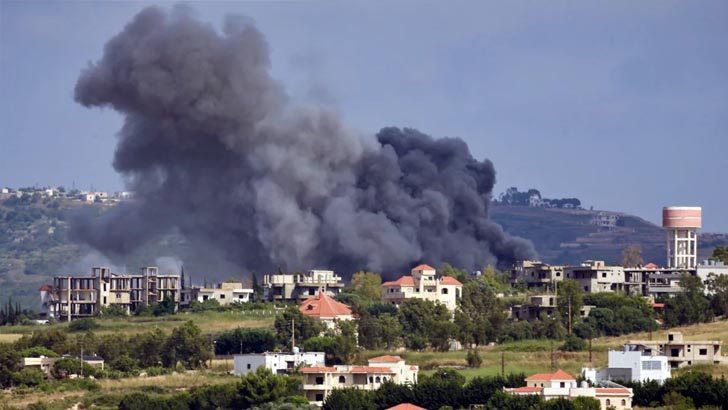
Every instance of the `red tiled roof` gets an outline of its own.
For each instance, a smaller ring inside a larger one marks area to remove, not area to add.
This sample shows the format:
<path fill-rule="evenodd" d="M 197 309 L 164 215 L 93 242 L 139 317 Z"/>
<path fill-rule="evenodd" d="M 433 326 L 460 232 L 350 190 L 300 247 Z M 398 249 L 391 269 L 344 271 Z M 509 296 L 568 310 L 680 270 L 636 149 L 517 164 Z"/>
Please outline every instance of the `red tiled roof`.
<path fill-rule="evenodd" d="M 659 268 L 659 266 L 651 262 L 644 266 L 645 269 L 655 269 Z"/>
<path fill-rule="evenodd" d="M 541 387 L 520 387 L 516 388 L 507 388 L 506 391 L 512 393 L 539 393 L 541 392 L 543 388 Z"/>
<path fill-rule="evenodd" d="M 403 276 L 401 277 L 395 281 L 390 281 L 386 282 L 381 285 L 382 287 L 391 286 L 414 286 L 414 280 L 412 276 Z"/>
<path fill-rule="evenodd" d="M 52 286 L 47 284 L 43 284 L 39 289 L 39 291 L 50 291 L 52 290 Z"/>
<path fill-rule="evenodd" d="M 420 264 L 412 269 L 413 271 L 426 270 L 434 270 L 436 269 L 426 264 Z"/>
<path fill-rule="evenodd" d="M 652 306 L 654 308 L 664 308 L 665 306 L 665 304 L 663 303 L 653 303 Z"/>
<path fill-rule="evenodd" d="M 299 308 L 302 313 L 308 316 L 316 318 L 334 318 L 340 316 L 349 316 L 353 314 L 350 307 L 342 303 L 335 300 L 327 295 L 323 292 L 319 292 L 319 294 L 304 301 Z"/>
<path fill-rule="evenodd" d="M 575 378 L 570 375 L 562 370 L 560 369 L 553 373 L 541 373 L 530 376 L 525 379 L 527 381 L 541 381 L 562 380 L 575 381 Z"/>
<path fill-rule="evenodd" d="M 404 359 L 399 356 L 385 355 L 384 356 L 380 356 L 369 359 L 368 362 L 373 363 L 389 363 L 398 362 L 404 360 Z"/>
<path fill-rule="evenodd" d="M 596 393 L 598 394 L 619 395 L 631 395 L 631 392 L 626 388 L 596 388 Z"/>
<path fill-rule="evenodd" d="M 351 368 L 351 373 L 394 373 L 394 372 L 391 368 L 383 367 L 360 366 L 356 367 Z"/>
<path fill-rule="evenodd" d="M 318 366 L 320 367 L 302 367 L 299 371 L 302 373 L 331 373 L 336 372 L 336 368 L 334 367 L 324 367 Z"/>
<path fill-rule="evenodd" d="M 462 283 L 460 282 L 456 279 L 452 277 L 447 276 L 443 276 L 442 278 L 441 276 L 440 283 L 443 285 L 449 285 L 462 286 Z"/>
<path fill-rule="evenodd" d="M 404 403 L 385 409 L 388 410 L 428 410 L 410 403 Z"/>

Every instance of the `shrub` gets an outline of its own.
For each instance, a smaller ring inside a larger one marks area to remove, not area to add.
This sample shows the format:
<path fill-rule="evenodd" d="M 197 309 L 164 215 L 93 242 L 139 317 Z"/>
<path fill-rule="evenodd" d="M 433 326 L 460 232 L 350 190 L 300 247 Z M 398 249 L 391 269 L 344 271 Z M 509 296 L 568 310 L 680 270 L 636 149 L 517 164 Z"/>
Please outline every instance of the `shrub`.
<path fill-rule="evenodd" d="M 72 321 L 68 328 L 71 332 L 78 332 L 91 330 L 96 329 L 100 327 L 98 323 L 94 319 L 90 318 L 83 318 Z"/>
<path fill-rule="evenodd" d="M 559 350 L 567 352 L 584 351 L 587 347 L 587 342 L 583 339 L 582 339 L 574 335 L 568 337 L 563 345 L 559 347 Z"/>
<path fill-rule="evenodd" d="M 25 368 L 21 370 L 12 374 L 12 379 L 14 384 L 26 386 L 31 387 L 39 385 L 45 381 L 45 375 L 42 370 L 38 369 L 30 368 Z"/>
<path fill-rule="evenodd" d="M 481 365 L 483 360 L 482 359 L 477 350 L 478 349 L 472 349 L 468 351 L 466 359 L 469 367 L 474 368 L 479 368 Z"/>

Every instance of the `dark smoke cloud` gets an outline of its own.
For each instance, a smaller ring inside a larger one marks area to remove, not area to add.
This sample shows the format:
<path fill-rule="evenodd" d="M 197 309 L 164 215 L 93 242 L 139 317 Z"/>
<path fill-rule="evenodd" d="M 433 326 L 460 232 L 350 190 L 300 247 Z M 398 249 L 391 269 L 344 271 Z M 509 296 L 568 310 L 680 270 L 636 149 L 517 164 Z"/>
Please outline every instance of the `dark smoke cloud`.
<path fill-rule="evenodd" d="M 118 206 L 101 218 L 77 217 L 72 225 L 72 236 L 107 254 L 124 254 L 174 228 L 192 241 L 208 243 L 223 251 L 229 260 L 244 268 L 263 271 L 281 266 L 292 271 L 326 266 L 347 273 L 363 268 L 392 274 L 421 261 L 436 265 L 446 262 L 469 269 L 535 256 L 530 242 L 506 235 L 498 225 L 488 220 L 488 206 L 496 175 L 491 162 L 473 159 L 466 144 L 458 138 L 434 139 L 413 129 L 384 128 L 373 138 L 361 136 L 346 126 L 334 111 L 312 106 L 294 106 L 270 75 L 269 49 L 261 33 L 245 18 L 227 17 L 221 33 L 195 19 L 188 10 L 177 8 L 168 13 L 154 6 L 141 11 L 105 48 L 102 59 L 83 70 L 75 89 L 75 99 L 85 106 L 111 107 L 125 116 L 114 158 L 114 168 L 126 177 L 138 200 Z"/>

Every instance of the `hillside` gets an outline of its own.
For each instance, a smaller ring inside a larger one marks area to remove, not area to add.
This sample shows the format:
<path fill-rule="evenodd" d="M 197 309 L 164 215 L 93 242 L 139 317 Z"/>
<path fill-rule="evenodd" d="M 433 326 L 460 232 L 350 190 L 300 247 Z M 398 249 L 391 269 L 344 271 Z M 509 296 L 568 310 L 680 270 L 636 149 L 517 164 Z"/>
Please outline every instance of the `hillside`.
<path fill-rule="evenodd" d="M 100 214 L 113 205 L 106 203 L 89 204 L 66 198 L 34 196 L 0 198 L 0 299 L 4 301 L 10 296 L 29 307 L 36 308 L 38 297 L 37 289 L 41 284 L 49 282 L 54 275 L 86 272 L 91 264 L 110 263 L 133 271 L 136 267 L 152 264 L 160 264 L 159 256 L 178 256 L 185 261 L 186 272 L 198 282 L 206 276 L 211 280 L 221 280 L 245 274 L 234 267 L 221 265 L 219 261 L 202 261 L 184 255 L 194 255 L 194 248 L 177 235 L 170 234 L 157 243 L 147 244 L 134 254 L 109 261 L 85 247 L 68 241 L 67 214 L 79 207 L 91 207 Z M 601 232 L 591 221 L 597 211 L 539 208 L 520 206 L 497 205 L 492 207 L 492 218 L 503 226 L 506 232 L 532 240 L 541 259 L 551 263 L 578 263 L 587 259 L 602 259 L 608 262 L 620 263 L 622 249 L 631 244 L 642 245 L 644 260 L 663 264 L 665 234 L 661 228 L 635 216 L 618 213 L 618 224 L 611 232 Z M 728 236 L 724 234 L 700 234 L 700 254 L 707 257 L 715 245 L 728 244 Z"/>

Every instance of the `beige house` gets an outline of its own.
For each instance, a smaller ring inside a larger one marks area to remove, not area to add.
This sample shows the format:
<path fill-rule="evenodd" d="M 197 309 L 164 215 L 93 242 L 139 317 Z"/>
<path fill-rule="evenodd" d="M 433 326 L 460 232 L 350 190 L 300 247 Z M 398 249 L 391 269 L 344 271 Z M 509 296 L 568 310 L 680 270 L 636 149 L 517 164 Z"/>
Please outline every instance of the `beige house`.
<path fill-rule="evenodd" d="M 416 298 L 438 302 L 444 305 L 452 312 L 457 308 L 457 302 L 462 294 L 462 284 L 454 278 L 445 276 L 441 277 L 436 277 L 436 270 L 428 265 L 423 264 L 416 267 L 411 270 L 411 276 L 403 276 L 394 281 L 389 281 L 382 284 L 382 301 L 399 306 L 407 299 Z"/>
<path fill-rule="evenodd" d="M 558 370 L 553 373 L 544 373 L 532 375 L 525 379 L 527 385 L 525 387 L 513 388 L 506 388 L 505 391 L 517 395 L 530 395 L 534 394 L 542 396 L 546 400 L 561 398 L 571 399 L 582 396 L 588 397 L 592 397 L 600 401 L 600 409 L 605 410 L 613 408 L 617 410 L 627 410 L 632 408 L 632 400 L 633 394 L 632 390 L 613 383 L 611 387 L 590 387 L 583 381 L 581 387 L 577 387 L 576 379 L 562 370 Z"/>
<path fill-rule="evenodd" d="M 354 319 L 351 309 L 348 305 L 337 301 L 326 294 L 322 292 L 317 295 L 306 300 L 299 306 L 299 310 L 305 315 L 314 319 L 324 324 L 327 329 L 335 329 L 337 321 L 350 321 Z"/>
<path fill-rule="evenodd" d="M 564 273 L 567 279 L 571 279 L 579 282 L 585 292 L 590 293 L 604 292 L 627 291 L 624 268 L 620 266 L 607 266 L 604 261 L 600 261 L 588 260 L 578 266 L 568 266 L 564 268 Z"/>
<path fill-rule="evenodd" d="M 246 303 L 251 300 L 253 293 L 253 289 L 245 288 L 241 282 L 222 282 L 211 288 L 195 286 L 187 288 L 181 290 L 181 297 L 180 306 L 188 306 L 193 301 L 203 302 L 209 300 L 214 299 L 218 301 L 220 305 L 226 306 L 236 302 L 241 303 Z"/>
<path fill-rule="evenodd" d="M 130 313 L 140 306 L 161 302 L 168 298 L 174 300 L 176 307 L 180 300 L 180 275 L 164 274 L 159 274 L 157 267 L 144 267 L 139 275 L 122 275 L 112 273 L 109 267 L 93 267 L 90 277 L 70 276 L 55 276 L 52 288 L 53 297 L 51 301 L 53 306 L 49 308 L 49 312 L 53 312 L 58 320 L 69 321 L 75 318 L 93 316 L 103 307 L 115 305 Z"/>
<path fill-rule="evenodd" d="M 513 283 L 522 282 L 529 288 L 541 287 L 542 288 L 553 288 L 555 283 L 564 280 L 564 266 L 551 265 L 538 261 L 533 261 L 525 260 L 515 264 L 511 272 L 511 279 Z"/>
<path fill-rule="evenodd" d="M 322 291 L 330 296 L 334 296 L 339 293 L 345 287 L 341 277 L 336 275 L 334 271 L 324 270 L 311 270 L 306 273 L 288 274 L 272 274 L 263 276 L 263 298 L 266 300 L 277 301 L 275 300 L 299 302 L 313 296 L 317 295 Z"/>
<path fill-rule="evenodd" d="M 311 367 L 305 367 L 299 370 L 304 377 L 303 384 L 304 396 L 313 404 L 321 406 L 326 398 L 335 388 L 356 388 L 364 390 L 377 390 L 385 381 L 390 381 L 396 384 L 413 384 L 417 383 L 418 366 L 407 365 L 404 359 L 398 356 L 381 356 L 370 359 L 367 366 L 346 365 Z"/>
<path fill-rule="evenodd" d="M 698 364 L 724 364 L 728 363 L 728 359 L 722 355 L 721 348 L 722 343 L 718 340 L 688 341 L 684 340 L 681 332 L 668 332 L 667 340 L 657 341 L 647 341 L 641 340 L 630 341 L 624 346 L 632 346 L 632 350 L 638 348 L 646 354 L 651 354 L 667 356 L 671 368 L 678 368 Z"/>

